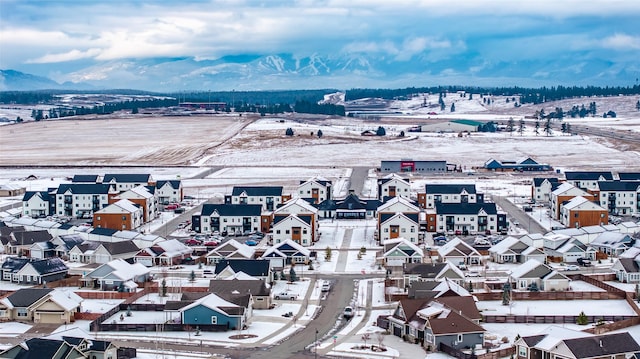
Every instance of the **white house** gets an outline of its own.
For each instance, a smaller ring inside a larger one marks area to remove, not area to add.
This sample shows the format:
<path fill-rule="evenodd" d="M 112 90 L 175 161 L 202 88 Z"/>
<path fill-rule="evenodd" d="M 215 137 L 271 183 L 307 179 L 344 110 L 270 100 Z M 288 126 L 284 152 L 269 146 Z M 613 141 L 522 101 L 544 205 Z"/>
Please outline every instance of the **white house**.
<path fill-rule="evenodd" d="M 312 245 L 316 239 L 314 236 L 315 231 L 313 219 L 312 215 L 294 214 L 286 215 L 275 216 L 273 221 L 271 234 L 273 243 L 281 243 L 287 240 L 290 240 L 306 247 Z"/>
<path fill-rule="evenodd" d="M 206 254 L 206 260 L 208 265 L 214 265 L 224 259 L 253 259 L 255 254 L 255 250 L 251 247 L 239 242 L 234 239 L 230 239 L 216 247 Z"/>
<path fill-rule="evenodd" d="M 453 263 L 455 265 L 461 264 L 472 265 L 476 265 L 481 264 L 481 259 L 482 257 L 478 251 L 470 245 L 460 239 L 460 238 L 456 237 L 437 249 L 438 255 L 441 261 Z"/>
<path fill-rule="evenodd" d="M 523 263 L 531 259 L 535 259 L 543 263 L 545 262 L 546 256 L 543 251 L 535 247 L 530 246 L 522 241 L 523 240 L 513 237 L 507 237 L 490 248 L 489 249 L 490 258 L 493 262 L 500 263 Z"/>
<path fill-rule="evenodd" d="M 388 197 L 400 197 L 411 198 L 411 185 L 409 180 L 401 177 L 394 173 L 392 173 L 382 178 L 377 180 L 378 190 L 378 197 L 381 201 Z"/>
<path fill-rule="evenodd" d="M 629 215 L 636 215 L 640 213 L 640 181 L 606 181 L 597 183 L 600 191 L 599 202 L 602 207 L 607 209 L 611 214 L 616 215 L 628 216 Z"/>
<path fill-rule="evenodd" d="M 435 208 L 436 204 L 443 203 L 455 204 L 466 203 L 479 203 L 484 202 L 484 198 L 483 194 L 477 193 L 475 184 L 427 184 L 425 187 L 425 193 L 418 193 L 418 202 L 425 208 Z"/>
<path fill-rule="evenodd" d="M 609 171 L 566 171 L 565 174 L 566 183 L 572 184 L 574 186 L 584 190 L 591 190 L 595 191 L 598 190 L 598 182 L 603 181 L 613 181 L 613 174 Z"/>
<path fill-rule="evenodd" d="M 386 241 L 380 254 L 380 256 L 375 260 L 386 267 L 401 267 L 406 263 L 422 263 L 424 258 L 424 250 L 404 238 L 400 238 Z"/>
<path fill-rule="evenodd" d="M 155 181 L 150 174 L 105 174 L 102 180 L 102 184 L 110 184 L 115 188 L 117 192 L 121 192 L 129 190 L 139 186 L 148 186 L 155 185 Z"/>
<path fill-rule="evenodd" d="M 109 195 L 113 194 L 108 184 L 61 184 L 58 188 L 55 194 L 55 208 L 56 214 L 76 218 L 91 218 L 93 213 L 105 207 L 109 204 Z"/>
<path fill-rule="evenodd" d="M 24 195 L 22 201 L 23 206 L 22 215 L 25 216 L 29 216 L 35 218 L 40 218 L 48 216 L 52 214 L 50 211 L 52 201 L 55 202 L 55 199 L 50 196 L 48 192 L 44 191 L 27 191 Z"/>
<path fill-rule="evenodd" d="M 530 259 L 513 270 L 508 278 L 512 284 L 512 288 L 520 290 L 527 290 L 562 291 L 569 290 L 570 283 L 570 279 L 561 273 L 557 272 L 547 265 L 534 259 Z"/>
<path fill-rule="evenodd" d="M 560 184 L 557 178 L 533 178 L 532 191 L 532 198 L 535 202 L 540 203 L 549 203 L 552 191 L 556 189 Z"/>
<path fill-rule="evenodd" d="M 384 245 L 386 241 L 396 239 L 401 237 L 413 243 L 418 243 L 419 239 L 419 219 L 417 213 L 384 213 L 379 216 L 380 225 L 379 223 L 378 235 L 380 243 Z"/>
<path fill-rule="evenodd" d="M 318 204 L 324 201 L 332 198 L 332 182 L 324 178 L 320 177 L 315 177 L 305 181 L 301 181 L 297 189 L 297 197 L 305 199 L 310 199 L 312 204 Z"/>
<path fill-rule="evenodd" d="M 258 204 L 212 204 L 204 203 L 201 213 L 195 213 L 192 217 L 192 228 L 195 232 L 202 233 L 211 233 L 215 232 L 224 233 L 241 233 L 255 231 L 260 231 L 260 225 L 262 206 Z"/>
<path fill-rule="evenodd" d="M 155 195 L 159 203 L 166 204 L 174 202 L 174 203 L 178 203 L 182 201 L 183 197 L 183 191 L 182 182 L 179 180 L 158 180 L 156 186 Z"/>

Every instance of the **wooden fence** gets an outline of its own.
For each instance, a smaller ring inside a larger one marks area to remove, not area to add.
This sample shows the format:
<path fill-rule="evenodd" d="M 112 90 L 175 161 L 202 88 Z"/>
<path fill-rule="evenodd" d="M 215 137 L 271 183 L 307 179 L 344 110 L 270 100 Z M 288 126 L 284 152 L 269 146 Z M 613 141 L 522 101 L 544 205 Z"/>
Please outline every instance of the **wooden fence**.
<path fill-rule="evenodd" d="M 546 315 L 486 315 L 482 317 L 484 323 L 498 323 L 513 324 L 517 323 L 532 324 L 577 324 L 578 316 Z M 589 323 L 597 323 L 601 321 L 608 322 L 614 322 L 637 318 L 636 316 L 626 316 L 621 315 L 617 316 L 587 316 Z"/>

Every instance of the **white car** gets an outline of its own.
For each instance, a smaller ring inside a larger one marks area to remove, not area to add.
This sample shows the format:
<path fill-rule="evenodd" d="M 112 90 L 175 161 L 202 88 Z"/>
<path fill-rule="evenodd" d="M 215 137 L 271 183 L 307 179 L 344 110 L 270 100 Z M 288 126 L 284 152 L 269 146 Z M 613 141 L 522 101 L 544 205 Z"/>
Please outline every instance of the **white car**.
<path fill-rule="evenodd" d="M 277 300 L 284 299 L 288 299 L 293 300 L 297 299 L 297 294 L 290 292 L 285 292 L 282 292 L 275 294 L 274 298 Z"/>
<path fill-rule="evenodd" d="M 569 265 L 566 267 L 566 271 L 575 271 L 580 270 L 580 267 L 577 265 Z"/>
<path fill-rule="evenodd" d="M 470 272 L 466 272 L 465 275 L 467 277 L 481 277 L 481 273 L 477 271 L 468 271 Z"/>

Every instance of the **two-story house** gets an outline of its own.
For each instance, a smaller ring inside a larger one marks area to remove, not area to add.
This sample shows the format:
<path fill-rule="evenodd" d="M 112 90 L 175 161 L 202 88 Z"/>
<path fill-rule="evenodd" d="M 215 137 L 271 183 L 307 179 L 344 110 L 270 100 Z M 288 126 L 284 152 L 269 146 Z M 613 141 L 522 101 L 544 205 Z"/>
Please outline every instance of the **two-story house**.
<path fill-rule="evenodd" d="M 378 195 L 378 199 L 383 201 L 389 197 L 394 197 L 398 196 L 400 197 L 411 198 L 411 187 L 410 180 L 402 177 L 394 173 L 386 176 L 382 178 L 378 179 L 377 183 Z"/>
<path fill-rule="evenodd" d="M 303 199 L 299 198 L 287 201 L 283 206 L 276 209 L 273 213 L 273 221 L 271 233 L 272 237 L 274 243 L 280 243 L 288 239 L 305 246 L 311 245 L 318 240 L 318 209 L 313 206 Z"/>
<path fill-rule="evenodd" d="M 305 181 L 301 181 L 297 189 L 297 197 L 302 198 L 307 200 L 313 204 L 318 204 L 324 201 L 332 199 L 332 181 L 326 179 L 321 177 L 315 177 Z"/>
<path fill-rule="evenodd" d="M 434 209 L 437 203 L 443 203 L 456 204 L 465 203 L 480 203 L 484 202 L 484 194 L 480 193 L 477 193 L 475 184 L 426 184 L 424 193 L 418 193 L 418 203 L 424 208 Z"/>
<path fill-rule="evenodd" d="M 225 196 L 225 204 L 258 204 L 262 206 L 262 211 L 273 211 L 280 205 L 291 198 L 291 196 L 283 194 L 283 186 L 234 186 L 230 196 Z"/>
<path fill-rule="evenodd" d="M 610 171 L 566 171 L 565 174 L 566 183 L 568 183 L 585 191 L 598 191 L 598 182 L 603 181 L 610 181 L 614 180 L 613 175 Z"/>
<path fill-rule="evenodd" d="M 202 212 L 196 213 L 192 216 L 192 228 L 195 232 L 202 233 L 212 233 L 216 232 L 223 233 L 234 233 L 256 232 L 261 231 L 261 217 L 262 205 L 258 204 L 213 204 L 205 203 L 202 208 Z"/>
<path fill-rule="evenodd" d="M 551 177 L 549 178 L 543 178 L 537 177 L 533 179 L 531 191 L 531 196 L 533 200 L 538 203 L 548 203 L 550 200 L 551 194 L 560 184 L 558 178 Z"/>
<path fill-rule="evenodd" d="M 158 180 L 156 183 L 156 189 L 155 194 L 157 198 L 159 203 L 164 204 L 174 203 L 178 203 L 182 202 L 183 198 L 183 188 L 181 180 Z"/>
<path fill-rule="evenodd" d="M 22 199 L 23 208 L 22 215 L 25 216 L 29 216 L 33 218 L 43 218 L 55 213 L 55 198 L 47 191 L 26 191 Z"/>
<path fill-rule="evenodd" d="M 552 218 L 559 221 L 561 214 L 561 207 L 563 203 L 567 202 L 576 197 L 580 196 L 585 198 L 589 200 L 596 200 L 591 194 L 584 190 L 575 186 L 574 184 L 565 182 L 560 185 L 551 193 L 550 202 L 550 212 Z"/>
<path fill-rule="evenodd" d="M 498 213 L 495 203 L 437 203 L 435 208 L 436 228 L 436 232 L 445 232 L 458 234 L 487 233 L 506 230 L 506 215 L 503 213 Z"/>
<path fill-rule="evenodd" d="M 123 192 L 134 188 L 140 186 L 155 186 L 156 182 L 150 174 L 105 174 L 102 180 L 103 184 L 112 184 L 117 192 Z"/>
<path fill-rule="evenodd" d="M 129 189 L 113 197 L 110 203 L 113 203 L 119 200 L 125 199 L 130 201 L 142 208 L 143 212 L 143 221 L 146 223 L 156 218 L 159 214 L 158 201 L 154 194 L 150 192 L 150 189 L 145 186 L 141 185 Z"/>
<path fill-rule="evenodd" d="M 93 213 L 93 228 L 107 228 L 119 230 L 130 230 L 140 227 L 144 222 L 144 212 L 143 208 L 127 199 L 122 199 Z"/>

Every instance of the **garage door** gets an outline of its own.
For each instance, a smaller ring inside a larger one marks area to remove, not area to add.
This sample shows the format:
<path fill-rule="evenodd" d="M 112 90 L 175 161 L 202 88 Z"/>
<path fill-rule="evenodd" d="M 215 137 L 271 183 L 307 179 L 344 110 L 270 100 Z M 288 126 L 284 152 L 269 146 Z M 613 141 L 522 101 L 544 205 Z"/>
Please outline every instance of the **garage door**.
<path fill-rule="evenodd" d="M 61 318 L 62 317 L 62 313 L 39 313 L 40 319 L 40 323 L 57 324 L 59 324 L 63 322 Z"/>

